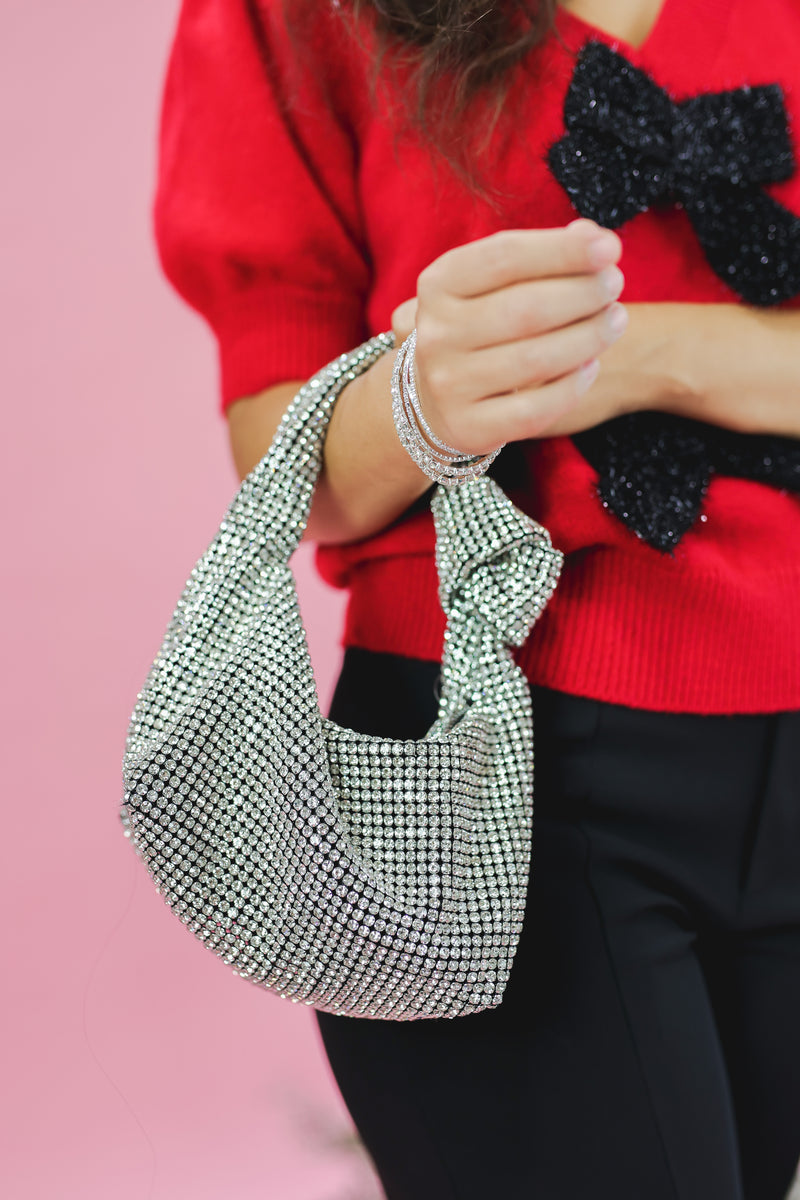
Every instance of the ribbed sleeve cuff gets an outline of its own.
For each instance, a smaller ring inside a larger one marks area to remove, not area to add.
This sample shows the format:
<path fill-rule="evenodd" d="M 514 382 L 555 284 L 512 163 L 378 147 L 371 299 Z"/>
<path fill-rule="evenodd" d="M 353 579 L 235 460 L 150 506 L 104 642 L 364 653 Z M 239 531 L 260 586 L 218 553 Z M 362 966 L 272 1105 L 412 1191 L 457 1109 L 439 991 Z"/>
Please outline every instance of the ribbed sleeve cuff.
<path fill-rule="evenodd" d="M 219 352 L 221 393 L 220 408 L 223 413 L 233 401 L 285 381 L 307 379 L 335 357 L 354 348 L 368 337 L 363 306 L 359 298 L 337 294 L 302 291 L 279 286 L 265 290 L 249 290 L 241 293 L 214 322 Z"/>

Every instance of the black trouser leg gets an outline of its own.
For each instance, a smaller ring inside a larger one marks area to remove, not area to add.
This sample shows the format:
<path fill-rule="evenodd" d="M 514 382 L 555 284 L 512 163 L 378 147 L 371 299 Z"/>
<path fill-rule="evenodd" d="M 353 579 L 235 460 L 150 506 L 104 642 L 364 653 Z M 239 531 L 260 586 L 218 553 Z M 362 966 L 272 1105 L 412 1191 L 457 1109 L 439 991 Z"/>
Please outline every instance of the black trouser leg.
<path fill-rule="evenodd" d="M 532 871 L 524 928 L 504 1002 L 497 1009 L 449 1021 L 390 1022 L 317 1014 L 323 1042 L 337 1081 L 391 1200 L 606 1200 L 782 1200 L 800 1152 L 800 938 L 800 714 L 734 718 L 650 713 L 534 689 L 536 775 Z M 435 716 L 435 665 L 349 651 L 331 716 L 371 734 L 419 738 Z"/>

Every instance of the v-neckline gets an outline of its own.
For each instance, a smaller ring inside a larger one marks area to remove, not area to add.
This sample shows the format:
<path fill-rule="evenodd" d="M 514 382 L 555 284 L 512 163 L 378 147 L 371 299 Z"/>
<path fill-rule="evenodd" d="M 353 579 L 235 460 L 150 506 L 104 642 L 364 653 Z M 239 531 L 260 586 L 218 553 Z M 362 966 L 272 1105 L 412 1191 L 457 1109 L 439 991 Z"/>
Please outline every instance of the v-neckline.
<path fill-rule="evenodd" d="M 695 61 L 699 58 L 709 60 L 715 58 L 736 0 L 662 0 L 661 7 L 649 32 L 643 41 L 637 47 L 559 5 L 556 11 L 556 28 L 569 44 L 586 42 L 588 33 L 592 40 L 599 40 L 619 51 L 624 57 L 637 64 L 688 52 Z"/>

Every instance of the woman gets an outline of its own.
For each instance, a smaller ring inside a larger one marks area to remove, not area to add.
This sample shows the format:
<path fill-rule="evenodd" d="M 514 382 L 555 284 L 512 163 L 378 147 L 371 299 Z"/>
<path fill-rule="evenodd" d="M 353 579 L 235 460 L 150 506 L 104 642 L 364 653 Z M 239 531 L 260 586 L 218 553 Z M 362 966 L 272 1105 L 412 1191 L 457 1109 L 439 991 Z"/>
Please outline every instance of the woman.
<path fill-rule="evenodd" d="M 502 1005 L 451 1021 L 390 1022 L 317 1014 L 331 1067 L 391 1199 L 702 1200 L 783 1200 L 800 1155 L 800 362 L 800 175 L 794 131 L 800 130 L 800 12 L 791 0 L 770 0 L 756 18 L 743 0 L 574 0 L 560 7 L 376 0 L 373 6 L 252 0 L 184 0 L 164 98 L 156 224 L 163 266 L 178 289 L 211 322 L 220 346 L 222 401 L 241 478 L 264 455 L 283 409 L 302 381 L 336 355 L 391 325 L 400 340 L 417 327 L 416 371 L 423 410 L 436 435 L 469 454 L 506 446 L 491 471 L 567 555 L 559 589 L 518 657 L 532 685 L 537 745 L 533 864 L 523 933 Z M 400 445 L 391 415 L 389 354 L 346 387 L 334 413 L 309 527 L 325 577 L 350 589 L 343 668 L 330 714 L 339 722 L 378 736 L 421 737 L 434 718 L 444 618 L 438 605 L 427 477 Z"/>

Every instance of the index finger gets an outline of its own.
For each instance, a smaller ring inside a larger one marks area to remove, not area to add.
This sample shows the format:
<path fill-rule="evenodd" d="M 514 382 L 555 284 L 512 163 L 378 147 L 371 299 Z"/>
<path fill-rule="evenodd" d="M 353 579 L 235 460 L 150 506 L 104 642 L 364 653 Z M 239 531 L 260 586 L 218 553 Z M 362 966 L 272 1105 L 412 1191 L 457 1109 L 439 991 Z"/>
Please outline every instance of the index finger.
<path fill-rule="evenodd" d="M 588 220 L 580 219 L 563 228 L 503 230 L 445 252 L 420 274 L 418 283 L 423 289 L 427 286 L 464 298 L 478 296 L 525 280 L 589 274 L 617 262 L 621 256 L 622 245 L 618 235 Z"/>

